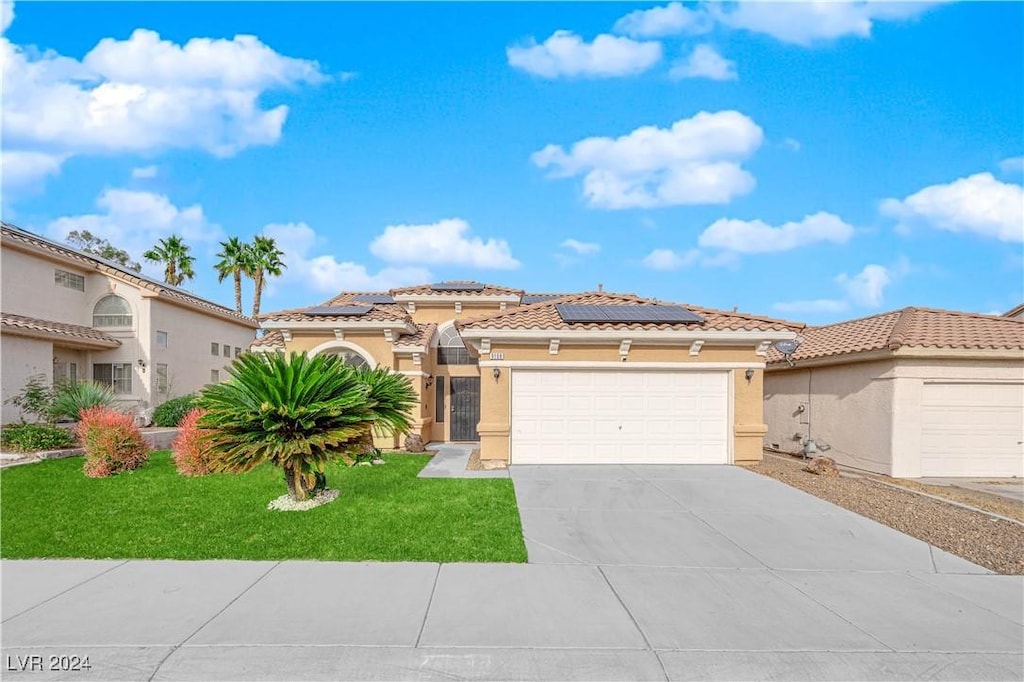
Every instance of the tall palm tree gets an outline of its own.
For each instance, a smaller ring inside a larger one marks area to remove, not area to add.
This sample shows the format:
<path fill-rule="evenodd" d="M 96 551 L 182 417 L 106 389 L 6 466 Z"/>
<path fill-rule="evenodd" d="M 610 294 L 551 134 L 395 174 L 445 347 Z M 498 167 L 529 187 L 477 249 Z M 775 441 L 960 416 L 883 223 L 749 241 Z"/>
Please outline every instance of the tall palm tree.
<path fill-rule="evenodd" d="M 285 253 L 279 250 L 274 239 L 269 237 L 258 235 L 250 247 L 251 260 L 248 273 L 254 282 L 254 295 L 252 317 L 257 318 L 259 314 L 263 288 L 266 276 L 280 276 L 286 267 L 281 258 Z"/>
<path fill-rule="evenodd" d="M 248 273 L 251 269 L 251 246 L 243 242 L 237 237 L 231 237 L 225 242 L 221 242 L 222 250 L 216 256 L 221 259 L 214 266 L 218 273 L 218 282 L 221 282 L 229 276 L 233 276 L 234 282 L 236 312 L 242 313 L 242 275 Z"/>
<path fill-rule="evenodd" d="M 158 244 L 142 254 L 144 258 L 152 262 L 165 264 L 164 278 L 166 283 L 175 286 L 179 286 L 187 279 L 192 279 L 195 275 L 193 267 L 195 259 L 190 253 L 190 248 L 178 235 L 173 235 L 167 238 L 159 240 Z"/>

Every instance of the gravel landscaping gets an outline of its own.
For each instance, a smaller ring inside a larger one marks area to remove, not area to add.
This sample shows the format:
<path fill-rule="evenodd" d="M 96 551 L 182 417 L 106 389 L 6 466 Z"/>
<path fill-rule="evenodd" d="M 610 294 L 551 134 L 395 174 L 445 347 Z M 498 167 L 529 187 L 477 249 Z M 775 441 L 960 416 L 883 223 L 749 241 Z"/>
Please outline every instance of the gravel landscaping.
<path fill-rule="evenodd" d="M 751 471 L 773 478 L 905 533 L 999 573 L 1019 575 L 1024 573 L 1024 525 L 994 518 L 982 513 L 881 484 L 868 477 L 846 475 L 828 478 L 803 471 L 805 460 L 766 453 L 763 461 L 747 467 Z M 958 501 L 980 507 L 975 497 Z M 1006 516 L 1015 516 L 1003 510 L 996 512 Z M 929 489 L 929 494 L 938 494 Z"/>

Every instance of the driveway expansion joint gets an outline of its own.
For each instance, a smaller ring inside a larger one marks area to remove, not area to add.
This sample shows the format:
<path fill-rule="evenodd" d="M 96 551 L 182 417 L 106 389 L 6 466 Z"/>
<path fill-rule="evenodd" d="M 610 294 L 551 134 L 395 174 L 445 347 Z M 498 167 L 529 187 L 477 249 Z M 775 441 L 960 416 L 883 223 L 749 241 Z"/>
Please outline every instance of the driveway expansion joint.
<path fill-rule="evenodd" d="M 441 563 L 438 563 L 428 600 L 417 636 L 413 648 L 419 648 L 425 628 L 436 591 L 442 565 Z"/>
<path fill-rule="evenodd" d="M 13 619 L 30 612 L 43 605 L 61 596 L 119 568 L 127 564 L 130 561 L 126 559 L 117 564 L 86 579 L 79 582 L 74 585 L 43 600 L 34 605 L 15 614 L 4 618 L 0 623 L 5 623 Z"/>

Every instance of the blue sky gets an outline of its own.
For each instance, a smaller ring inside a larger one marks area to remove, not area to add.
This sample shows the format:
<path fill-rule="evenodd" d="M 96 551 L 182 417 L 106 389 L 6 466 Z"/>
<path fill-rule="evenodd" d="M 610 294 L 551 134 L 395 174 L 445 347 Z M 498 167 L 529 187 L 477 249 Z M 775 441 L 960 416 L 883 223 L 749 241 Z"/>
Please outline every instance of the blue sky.
<path fill-rule="evenodd" d="M 1006 310 L 1024 299 L 1024 105 L 1024 5 L 1017 3 L 644 4 L 26 3 L 4 5 L 3 212 L 6 220 L 59 239 L 70 229 L 91 229 L 138 254 L 162 236 L 183 234 L 198 257 L 195 293 L 231 305 L 231 283 L 218 284 L 210 266 L 221 238 L 269 233 L 286 249 L 287 274 L 272 285 L 263 310 L 319 303 L 338 290 L 372 289 L 452 278 L 469 278 L 543 291 L 606 289 L 822 323 L 912 305 L 990 312 Z"/>

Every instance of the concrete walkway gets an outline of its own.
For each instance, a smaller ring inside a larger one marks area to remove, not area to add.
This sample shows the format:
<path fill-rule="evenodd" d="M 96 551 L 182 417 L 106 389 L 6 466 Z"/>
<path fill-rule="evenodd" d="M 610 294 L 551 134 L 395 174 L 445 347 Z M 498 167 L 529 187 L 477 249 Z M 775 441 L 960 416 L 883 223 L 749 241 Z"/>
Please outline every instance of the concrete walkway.
<path fill-rule="evenodd" d="M 418 475 L 421 478 L 509 478 L 509 473 L 507 469 L 502 469 L 486 471 L 470 471 L 466 469 L 472 451 L 478 447 L 476 444 L 462 444 L 445 443 L 428 445 L 427 449 L 436 453 Z"/>
<path fill-rule="evenodd" d="M 5 561 L 2 565 L 4 679 L 183 680 L 453 679 L 690 680 L 698 679 L 1020 680 L 1024 674 L 1022 650 L 1024 582 L 1020 576 L 999 576 L 767 478 L 730 467 L 512 467 L 531 563 L 525 565 L 404 563 L 93 561 Z M 93 669 L 73 674 L 48 672 L 49 656 L 88 656 Z M 39 659 L 44 672 L 17 671 Z"/>
<path fill-rule="evenodd" d="M 948 478 L 926 477 L 925 478 L 913 479 L 923 484 L 958 487 L 1000 496 L 1015 501 L 1024 503 L 1024 480 L 1017 478 Z"/>

